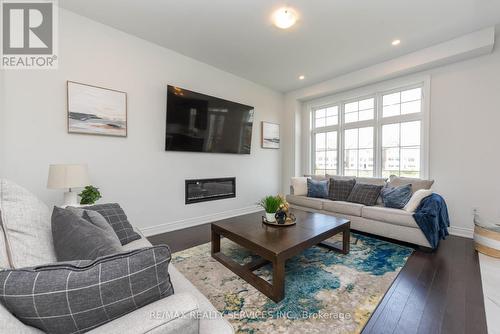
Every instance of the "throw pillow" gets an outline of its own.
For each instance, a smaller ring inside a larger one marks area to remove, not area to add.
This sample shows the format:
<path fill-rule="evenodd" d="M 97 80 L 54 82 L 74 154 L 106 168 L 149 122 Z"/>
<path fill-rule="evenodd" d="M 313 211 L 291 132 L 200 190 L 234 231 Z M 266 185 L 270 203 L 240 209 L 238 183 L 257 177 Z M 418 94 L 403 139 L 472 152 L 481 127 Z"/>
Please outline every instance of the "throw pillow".
<path fill-rule="evenodd" d="M 391 175 L 389 181 L 389 186 L 392 187 L 397 187 L 402 185 L 411 184 L 412 186 L 412 191 L 413 193 L 421 189 L 431 189 L 432 186 L 434 182 L 434 180 L 428 180 L 416 178 L 403 177 L 399 177 L 394 175 Z"/>
<path fill-rule="evenodd" d="M 168 246 L 156 246 L 108 256 L 92 261 L 77 261 L 44 265 L 30 268 L 0 271 L 0 303 L 26 325 L 33 326 L 47 333 L 61 334 L 70 333 L 83 333 L 113 320 L 137 309 L 174 293 L 168 270 L 171 255 Z"/>
<path fill-rule="evenodd" d="M 112 239 L 117 241 L 121 244 L 119 239 L 111 225 L 107 221 L 101 214 L 96 211 L 86 210 L 83 208 L 69 207 L 65 208 L 76 214 L 79 218 L 83 218 L 95 225 L 103 229 L 106 234 Z"/>
<path fill-rule="evenodd" d="M 380 194 L 381 190 L 383 186 L 373 185 L 372 184 L 356 183 L 353 188 L 347 200 L 349 202 L 357 203 L 369 206 L 375 205 Z"/>
<path fill-rule="evenodd" d="M 408 184 L 398 187 L 385 187 L 381 189 L 381 194 L 383 201 L 385 207 L 400 209 L 404 208 L 404 207 L 408 202 L 412 196 L 412 184 Z"/>
<path fill-rule="evenodd" d="M 405 205 L 404 210 L 410 212 L 414 212 L 418 207 L 423 199 L 431 195 L 432 195 L 433 191 L 429 189 L 420 189 L 413 193 L 413 194 L 408 203 Z"/>
<path fill-rule="evenodd" d="M 319 180 L 307 179 L 307 197 L 322 198 L 327 198 L 328 196 L 328 180 Z"/>
<path fill-rule="evenodd" d="M 336 201 L 346 201 L 348 198 L 357 180 L 354 179 L 342 180 L 331 178 L 329 182 L 329 190 L 328 199 Z"/>
<path fill-rule="evenodd" d="M 10 257 L 10 265 L 15 268 L 30 266 L 57 261 L 53 245 L 51 229 L 51 211 L 41 200 L 24 188 L 10 181 L 4 179 L 0 179 L 0 209 L 2 216 L 2 226 L 4 231 L 7 249 L 7 253 Z"/>
<path fill-rule="evenodd" d="M 54 207 L 52 215 L 52 231 L 55 251 L 58 261 L 87 260 L 93 260 L 99 257 L 121 252 L 122 246 L 114 231 L 104 218 L 98 213 L 94 211 L 87 211 L 81 210 L 81 217 L 76 213 L 74 208 L 70 209 L 65 209 Z"/>
<path fill-rule="evenodd" d="M 291 179 L 291 183 L 293 190 L 293 195 L 302 196 L 306 196 L 307 194 L 307 177 L 292 177 Z"/>
<path fill-rule="evenodd" d="M 142 238 L 139 234 L 135 232 L 127 217 L 125 213 L 118 203 L 110 203 L 108 204 L 102 204 L 85 207 L 85 211 L 86 210 L 96 211 L 101 214 L 112 227 L 117 235 L 122 245 L 125 245 L 133 241 Z"/>

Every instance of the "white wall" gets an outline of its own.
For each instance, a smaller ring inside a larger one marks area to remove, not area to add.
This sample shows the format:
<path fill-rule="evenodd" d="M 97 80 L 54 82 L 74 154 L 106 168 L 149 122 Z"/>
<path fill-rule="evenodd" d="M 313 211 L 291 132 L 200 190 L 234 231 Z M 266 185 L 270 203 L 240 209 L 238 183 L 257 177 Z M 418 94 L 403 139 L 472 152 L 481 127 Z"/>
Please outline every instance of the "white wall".
<path fill-rule="evenodd" d="M 52 163 L 88 163 L 92 183 L 100 188 L 104 196 L 103 202 L 119 202 L 124 207 L 132 222 L 149 234 L 202 222 L 210 218 L 241 212 L 255 208 L 255 202 L 265 194 L 276 193 L 281 189 L 281 151 L 260 149 L 260 124 L 261 120 L 281 122 L 283 98 L 281 94 L 207 65 L 61 9 L 60 14 L 59 70 L 21 71 L 5 71 L 5 105 L 1 129 L 4 148 L 1 172 L 4 177 L 14 180 L 34 192 L 51 206 L 62 201 L 62 191 L 46 189 L 48 166 Z M 251 155 L 164 152 L 166 95 L 167 84 L 172 84 L 192 90 L 255 106 L 255 113 Z M 66 134 L 66 80 L 71 80 L 126 91 L 128 95 L 128 138 Z M 237 198 L 190 205 L 184 205 L 184 180 L 188 178 L 237 176 Z M 150 227 L 167 224 L 160 228 Z"/>
<path fill-rule="evenodd" d="M 453 234 L 470 236 L 473 228 L 472 215 L 472 208 L 478 208 L 481 215 L 500 221 L 500 180 L 497 176 L 497 170 L 500 165 L 500 154 L 498 148 L 500 141 L 500 51 L 498 47 L 491 53 L 486 55 L 420 72 L 416 75 L 431 75 L 429 176 L 436 180 L 434 190 L 444 196 L 448 204 Z M 287 94 L 285 104 L 287 125 L 285 129 L 285 139 L 291 143 L 288 150 L 284 151 L 284 176 L 283 187 L 287 189 L 289 176 L 301 174 L 305 171 L 301 146 L 307 133 L 301 133 L 298 114 L 301 110 L 301 102 L 318 96 L 353 88 L 351 83 L 358 82 L 369 83 L 396 77 L 393 66 L 377 65 L 349 75 Z M 463 54 L 468 49 L 477 48 L 472 44 L 464 44 Z M 422 68 L 416 65 L 414 71 L 409 70 L 412 64 L 408 63 L 408 72 L 415 73 Z M 420 58 L 421 63 L 425 60 L 426 56 L 423 52 Z M 364 75 L 362 71 L 368 74 L 379 74 L 372 76 Z M 497 38 L 496 45 L 500 42 Z"/>
<path fill-rule="evenodd" d="M 453 227 L 472 229 L 472 208 L 477 207 L 481 215 L 500 221 L 500 180 L 498 176 L 500 163 L 500 78 L 500 50 L 497 45 L 494 54 L 440 68 L 431 72 L 430 175 L 436 180 L 435 189 L 445 197 L 448 203 Z"/>

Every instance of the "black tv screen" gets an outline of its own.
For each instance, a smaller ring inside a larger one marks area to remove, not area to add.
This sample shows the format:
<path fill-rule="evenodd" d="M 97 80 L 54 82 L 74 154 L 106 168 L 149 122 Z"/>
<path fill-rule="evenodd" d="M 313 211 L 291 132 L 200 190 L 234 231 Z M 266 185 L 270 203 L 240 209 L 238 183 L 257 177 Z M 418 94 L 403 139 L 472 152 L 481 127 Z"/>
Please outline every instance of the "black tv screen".
<path fill-rule="evenodd" d="M 202 94 L 168 85 L 166 128 L 166 151 L 180 151 L 241 154 L 250 154 L 254 108 L 249 106 Z"/>

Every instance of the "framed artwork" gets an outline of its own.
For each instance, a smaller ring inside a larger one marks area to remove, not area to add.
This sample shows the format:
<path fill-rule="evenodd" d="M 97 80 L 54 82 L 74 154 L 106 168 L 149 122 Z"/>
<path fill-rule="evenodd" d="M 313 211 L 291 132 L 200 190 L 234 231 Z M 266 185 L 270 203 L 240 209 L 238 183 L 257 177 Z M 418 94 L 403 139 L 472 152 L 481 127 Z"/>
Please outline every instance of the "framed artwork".
<path fill-rule="evenodd" d="M 280 147 L 280 125 L 275 123 L 266 122 L 262 122 L 262 131 L 261 144 L 262 148 L 279 149 Z"/>
<path fill-rule="evenodd" d="M 127 95 L 125 92 L 69 81 L 67 83 L 67 109 L 68 133 L 75 133 L 101 135 L 123 137 L 127 137 Z"/>

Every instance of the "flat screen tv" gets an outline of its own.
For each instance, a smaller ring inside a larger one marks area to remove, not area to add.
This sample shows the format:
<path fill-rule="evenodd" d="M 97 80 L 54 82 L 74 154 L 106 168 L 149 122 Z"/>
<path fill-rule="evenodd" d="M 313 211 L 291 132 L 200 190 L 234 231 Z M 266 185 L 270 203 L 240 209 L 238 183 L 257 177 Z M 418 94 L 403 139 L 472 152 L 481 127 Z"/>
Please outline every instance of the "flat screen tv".
<path fill-rule="evenodd" d="M 166 151 L 175 151 L 204 152 L 215 153 L 250 154 L 254 108 L 249 106 L 202 94 L 169 85 L 167 99 L 166 136 Z"/>

